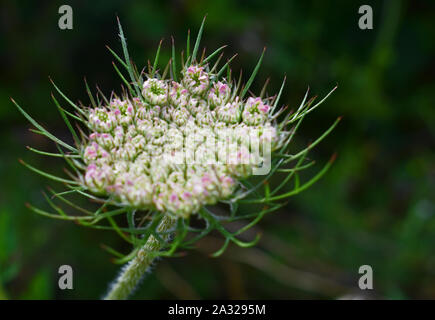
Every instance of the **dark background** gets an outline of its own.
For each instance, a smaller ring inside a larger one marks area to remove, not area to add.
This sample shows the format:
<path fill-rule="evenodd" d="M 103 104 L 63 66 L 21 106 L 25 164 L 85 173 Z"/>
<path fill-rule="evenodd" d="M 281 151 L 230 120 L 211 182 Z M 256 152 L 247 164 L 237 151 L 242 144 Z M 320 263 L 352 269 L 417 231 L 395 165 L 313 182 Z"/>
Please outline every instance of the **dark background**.
<path fill-rule="evenodd" d="M 434 213 L 435 159 L 435 93 L 435 1 L 233 1 L 14 1 L 2 0 L 0 8 L 0 299 L 37 299 L 98 298 L 103 294 L 119 268 L 98 245 L 104 242 L 128 254 L 129 247 L 112 232 L 98 231 L 34 215 L 25 206 L 26 201 L 44 207 L 44 200 L 40 192 L 46 185 L 59 186 L 30 172 L 18 163 L 18 158 L 51 172 L 60 172 L 64 161 L 36 156 L 25 149 L 26 144 L 45 150 L 54 150 L 51 143 L 27 130 L 30 126 L 9 101 L 10 96 L 51 131 L 68 140 L 68 132 L 50 98 L 52 88 L 48 80 L 50 75 L 70 98 L 88 103 L 83 80 L 85 76 L 93 89 L 97 83 L 107 95 L 113 89 L 119 91 L 121 82 L 111 65 L 112 58 L 105 45 L 121 53 L 115 16 L 120 16 L 133 60 L 140 66 L 153 57 L 160 38 L 165 38 L 162 54 L 164 62 L 170 58 L 170 35 L 175 36 L 177 49 L 184 47 L 188 28 L 195 36 L 204 15 L 208 14 L 202 45 L 210 52 L 223 44 L 228 44 L 225 57 L 239 53 L 232 70 L 243 68 L 246 75 L 253 68 L 263 47 L 267 49 L 261 70 L 252 88 L 257 94 L 267 77 L 271 77 L 268 93 L 277 92 L 285 73 L 288 80 L 281 102 L 294 107 L 299 104 L 308 85 L 313 95 L 323 96 L 338 83 L 339 88 L 318 110 L 307 118 L 299 132 L 298 146 L 311 142 L 340 115 L 344 117 L 339 126 L 311 155 L 320 168 L 335 151 L 339 154 L 336 162 L 324 178 L 307 191 L 294 197 L 284 209 L 265 218 L 256 230 L 264 234 L 256 248 L 243 249 L 232 246 L 220 259 L 208 257 L 220 240 L 212 236 L 200 242 L 197 250 L 187 252 L 183 257 L 160 260 L 133 298 L 320 298 L 333 299 L 351 294 L 365 294 L 377 298 L 435 298 L 435 220 Z M 57 286 L 57 267 L 67 263 L 74 268 L 74 290 L 60 291 Z M 371 265 L 374 272 L 374 291 L 362 292 L 358 290 L 359 265 Z M 62 31 L 58 27 L 58 7 L 69 3 L 74 11 L 74 29 Z M 358 29 L 358 7 L 364 4 L 373 5 L 374 30 Z"/>

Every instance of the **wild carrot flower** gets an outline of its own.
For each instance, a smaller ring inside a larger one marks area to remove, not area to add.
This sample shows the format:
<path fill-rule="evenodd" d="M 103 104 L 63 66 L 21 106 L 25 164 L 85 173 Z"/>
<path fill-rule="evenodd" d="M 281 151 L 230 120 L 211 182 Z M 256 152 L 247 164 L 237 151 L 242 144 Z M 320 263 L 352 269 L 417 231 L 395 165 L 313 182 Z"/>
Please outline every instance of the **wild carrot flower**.
<path fill-rule="evenodd" d="M 111 299 L 126 298 L 134 288 L 154 258 L 159 255 L 171 255 L 179 248 L 188 248 L 215 229 L 225 237 L 224 246 L 214 254 L 219 256 L 231 242 L 244 247 L 254 245 L 259 237 L 250 242 L 242 242 L 237 236 L 259 222 L 264 215 L 280 208 L 285 199 L 306 189 L 326 172 L 331 162 L 309 181 L 289 189 L 289 181 L 298 176 L 298 172 L 314 164 L 306 161 L 306 155 L 315 146 L 337 125 L 339 119 L 319 138 L 306 148 L 296 153 L 289 153 L 289 146 L 304 117 L 322 103 L 326 98 L 313 106 L 314 99 L 307 100 L 308 91 L 300 106 L 293 112 L 288 112 L 286 107 L 278 107 L 284 81 L 277 95 L 265 96 L 266 86 L 258 96 L 245 97 L 262 62 L 264 51 L 246 85 L 232 79 L 228 62 L 218 69 L 220 58 L 212 65 L 213 59 L 222 54 L 223 46 L 207 57 L 196 59 L 203 28 L 203 23 L 191 53 L 189 40 L 186 51 L 187 59 L 181 59 L 181 70 L 177 69 L 174 42 L 172 49 L 172 58 L 162 75 L 157 72 L 160 45 L 153 66 L 145 73 L 138 73 L 130 60 L 123 32 L 119 24 L 124 60 L 109 49 L 129 76 L 129 82 L 115 65 L 127 89 L 120 97 L 113 93 L 109 99 L 100 94 L 96 100 L 86 85 L 90 98 L 90 107 L 79 107 L 69 99 L 53 84 L 58 93 L 74 108 L 75 113 L 62 108 L 53 95 L 54 101 L 74 139 L 75 146 L 71 146 L 50 133 L 32 118 L 14 101 L 20 111 L 42 134 L 56 143 L 59 153 L 51 153 L 30 148 L 34 152 L 48 156 L 63 157 L 74 172 L 69 179 L 48 174 L 23 162 L 27 167 L 36 172 L 66 185 L 67 191 L 53 192 L 53 197 L 85 215 L 68 215 L 61 206 L 47 197 L 49 203 L 58 213 L 54 214 L 29 205 L 32 210 L 40 214 L 58 219 L 73 220 L 85 226 L 114 230 L 133 245 L 133 252 L 117 261 L 122 262 L 130 261 L 112 286 L 106 298 Z M 65 197 L 70 194 L 80 194 L 102 204 L 93 212 L 73 203 Z M 252 220 L 238 231 L 230 232 L 224 226 L 227 222 L 242 220 Z M 243 214 L 237 209 L 245 203 L 258 204 L 258 212 Z M 225 216 L 217 216 L 213 211 L 213 205 L 228 205 L 229 213 Z M 194 219 L 206 220 L 205 229 L 193 228 L 190 223 Z M 284 176 L 273 186 L 271 177 L 278 172 Z M 128 227 L 121 226 L 118 216 L 127 218 Z M 81 124 L 81 129 L 76 131 L 71 121 Z"/>

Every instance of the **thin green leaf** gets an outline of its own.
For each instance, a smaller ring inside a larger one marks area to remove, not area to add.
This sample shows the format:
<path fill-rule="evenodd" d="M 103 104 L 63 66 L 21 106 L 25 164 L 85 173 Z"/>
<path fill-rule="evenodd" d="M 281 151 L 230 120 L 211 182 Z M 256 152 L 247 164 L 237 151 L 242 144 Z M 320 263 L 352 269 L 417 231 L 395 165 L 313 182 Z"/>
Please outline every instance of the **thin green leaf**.
<path fill-rule="evenodd" d="M 236 54 L 232 56 L 227 62 L 219 71 L 214 78 L 215 78 L 216 81 L 222 74 L 229 65 L 233 59 L 238 55 Z"/>
<path fill-rule="evenodd" d="M 138 88 L 137 79 L 135 79 L 133 72 L 133 67 L 132 67 L 127 47 L 126 39 L 123 32 L 122 26 L 121 26 L 119 18 L 117 18 L 119 30 L 120 33 L 119 36 L 121 40 L 124 55 L 126 66 L 127 64 L 127 69 L 129 74 L 135 90 L 138 97 L 142 97 Z"/>
<path fill-rule="evenodd" d="M 94 107 L 92 108 L 97 108 L 97 105 L 93 96 L 88 85 L 86 78 L 84 78 L 84 79 L 86 90 L 88 94 L 91 104 Z"/>
<path fill-rule="evenodd" d="M 55 193 L 54 190 L 50 189 L 49 190 L 52 195 L 60 200 L 66 204 L 79 211 L 88 215 L 92 215 L 94 214 L 90 211 L 80 207 L 67 199 L 61 195 Z"/>
<path fill-rule="evenodd" d="M 127 213 L 127 220 L 129 228 L 135 228 L 134 219 L 135 211 L 133 210 L 128 210 Z M 131 238 L 133 245 L 136 245 L 136 241 L 137 239 L 132 233 Z"/>
<path fill-rule="evenodd" d="M 292 122 L 296 120 L 302 116 L 304 116 L 309 113 L 316 109 L 319 106 L 336 90 L 338 86 L 335 86 L 324 98 L 312 107 L 309 109 L 303 112 L 299 115 L 295 115 L 295 117 L 291 119 L 291 123 Z"/>
<path fill-rule="evenodd" d="M 267 78 L 263 87 L 260 93 L 260 98 L 264 98 L 263 97 L 266 91 L 268 85 L 270 81 L 270 78 Z"/>
<path fill-rule="evenodd" d="M 66 216 L 55 214 L 50 213 L 35 207 L 27 203 L 26 206 L 31 210 L 36 213 L 47 217 L 63 220 L 78 221 L 91 219 L 93 217 L 83 216 L 74 216 L 66 215 Z"/>
<path fill-rule="evenodd" d="M 130 84 L 125 78 L 119 70 L 114 62 L 112 62 L 114 68 L 121 79 L 126 85 L 131 95 L 133 96 L 134 94 L 133 90 Z"/>
<path fill-rule="evenodd" d="M 289 157 L 290 158 L 285 161 L 287 162 L 299 158 L 301 155 L 315 147 L 318 144 L 334 129 L 341 120 L 342 118 L 340 117 L 336 119 L 336 120 L 320 137 L 306 148 L 301 151 L 298 153 Z"/>
<path fill-rule="evenodd" d="M 56 99 L 53 94 L 51 96 L 60 113 L 62 118 L 67 126 L 72 135 L 75 142 L 76 146 L 78 146 L 80 140 L 77 135 L 71 124 L 64 111 Z"/>
<path fill-rule="evenodd" d="M 36 149 L 29 146 L 26 146 L 27 149 L 38 154 L 45 155 L 45 156 L 58 157 L 64 157 L 77 158 L 81 158 L 80 155 L 74 154 L 67 154 L 63 155 L 63 154 L 47 152 Z"/>
<path fill-rule="evenodd" d="M 178 81 L 177 78 L 177 68 L 176 63 L 175 48 L 174 39 L 175 38 L 171 37 L 172 43 L 172 69 L 173 77 L 174 81 Z"/>
<path fill-rule="evenodd" d="M 157 69 L 157 65 L 159 60 L 161 47 L 163 39 L 161 39 L 159 43 L 158 47 L 154 61 L 152 69 L 152 77 L 153 77 Z"/>
<path fill-rule="evenodd" d="M 69 184 L 78 185 L 79 185 L 79 183 L 75 181 L 69 180 L 52 175 L 38 169 L 24 162 L 23 160 L 19 159 L 20 163 L 32 171 L 45 177 L 53 180 L 56 181 Z"/>
<path fill-rule="evenodd" d="M 277 96 L 272 107 L 272 111 L 271 109 L 270 114 L 273 114 L 278 104 L 283 91 L 284 86 L 286 81 L 286 77 L 285 75 L 281 86 Z"/>
<path fill-rule="evenodd" d="M 186 44 L 186 66 L 188 61 L 189 60 L 190 54 L 190 29 L 188 29 L 188 32 Z"/>
<path fill-rule="evenodd" d="M 108 46 L 106 44 L 106 47 L 118 61 L 119 62 L 120 62 L 123 67 L 128 70 L 128 67 L 126 63 Z"/>
<path fill-rule="evenodd" d="M 50 81 L 58 93 L 74 108 L 81 114 L 84 116 L 86 116 L 86 113 L 79 107 L 68 98 L 55 84 L 53 80 L 50 77 L 49 79 Z"/>
<path fill-rule="evenodd" d="M 191 60 L 190 60 L 193 64 L 196 60 L 196 57 L 199 47 L 202 35 L 205 22 L 206 18 L 206 16 L 204 16 L 197 36 L 192 54 Z"/>
<path fill-rule="evenodd" d="M 104 244 L 101 244 L 100 247 L 104 250 L 113 255 L 119 258 L 125 258 L 125 255 L 122 254 L 117 251 L 109 246 Z"/>
<path fill-rule="evenodd" d="M 62 141 L 50 133 L 38 123 L 28 114 L 11 98 L 11 100 L 18 109 L 26 118 L 30 123 L 38 129 L 40 130 L 40 133 L 44 135 L 50 139 L 61 145 L 67 149 L 74 152 L 77 152 L 77 149 L 73 147 Z"/>
<path fill-rule="evenodd" d="M 289 173 L 281 183 L 275 188 L 271 194 L 272 196 L 276 194 L 280 189 L 286 185 L 288 181 L 292 178 L 296 171 L 297 170 L 293 170 L 289 172 Z M 300 164 L 304 161 L 307 153 L 304 153 L 303 155 L 298 161 L 296 165 L 296 168 L 298 168 Z"/>
<path fill-rule="evenodd" d="M 225 251 L 229 244 L 230 240 L 229 238 L 226 238 L 224 243 L 221 248 L 209 256 L 216 258 L 222 255 Z"/>
<path fill-rule="evenodd" d="M 334 154 L 324 167 L 312 178 L 307 182 L 301 186 L 292 190 L 292 191 L 282 194 L 277 196 L 271 197 L 267 200 L 271 201 L 275 201 L 284 199 L 290 197 L 299 193 L 307 189 L 320 179 L 324 174 L 328 171 L 335 159 L 336 155 Z M 264 199 L 260 199 L 256 200 L 241 200 L 241 202 L 248 203 L 265 203 Z"/>
<path fill-rule="evenodd" d="M 222 46 L 216 50 L 214 52 L 204 59 L 202 64 L 206 64 L 208 62 L 215 56 L 221 52 L 226 46 L 227 48 L 227 45 L 223 45 L 225 46 Z"/>
<path fill-rule="evenodd" d="M 262 53 L 258 61 L 256 66 L 253 71 L 240 96 L 241 99 L 244 99 L 243 98 L 248 91 L 251 85 L 254 80 L 257 73 L 261 65 L 266 48 L 264 48 Z"/>
<path fill-rule="evenodd" d="M 120 229 L 118 225 L 116 223 L 112 217 L 107 217 L 108 220 L 114 229 L 117 234 L 126 241 L 130 243 L 132 243 L 131 239 L 124 234 Z"/>

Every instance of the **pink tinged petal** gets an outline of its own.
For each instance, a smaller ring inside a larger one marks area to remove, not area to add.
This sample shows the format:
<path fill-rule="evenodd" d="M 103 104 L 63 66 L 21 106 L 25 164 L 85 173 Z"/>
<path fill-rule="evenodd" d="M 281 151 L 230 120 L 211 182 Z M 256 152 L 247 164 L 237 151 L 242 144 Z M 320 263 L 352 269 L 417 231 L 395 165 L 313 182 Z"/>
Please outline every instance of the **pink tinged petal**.
<path fill-rule="evenodd" d="M 263 113 L 267 113 L 269 111 L 270 107 L 271 106 L 265 105 L 260 105 L 259 110 L 263 112 Z"/>
<path fill-rule="evenodd" d="M 194 188 L 193 186 L 193 191 L 197 194 L 198 194 L 202 193 L 203 189 L 199 184 L 195 184 Z"/>
<path fill-rule="evenodd" d="M 177 195 L 173 193 L 172 195 L 171 193 L 170 200 L 172 202 L 176 202 L 178 199 Z"/>
<path fill-rule="evenodd" d="M 192 197 L 192 194 L 189 192 L 184 192 L 183 195 L 184 199 L 188 199 Z"/>
<path fill-rule="evenodd" d="M 211 182 L 211 180 L 208 174 L 206 174 L 202 176 L 201 180 L 203 183 L 207 183 Z"/>
<path fill-rule="evenodd" d="M 221 94 L 225 94 L 227 89 L 227 86 L 226 85 L 222 85 L 219 89 L 219 91 Z"/>

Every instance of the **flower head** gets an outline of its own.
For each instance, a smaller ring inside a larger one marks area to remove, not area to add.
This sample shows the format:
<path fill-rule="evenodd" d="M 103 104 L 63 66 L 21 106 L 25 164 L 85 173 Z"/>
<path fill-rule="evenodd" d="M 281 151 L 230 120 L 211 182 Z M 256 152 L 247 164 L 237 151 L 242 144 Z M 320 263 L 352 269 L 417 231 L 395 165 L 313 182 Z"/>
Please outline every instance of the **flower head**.
<path fill-rule="evenodd" d="M 70 145 L 49 133 L 14 102 L 20 111 L 37 127 L 38 131 L 55 142 L 60 150 L 58 154 L 36 151 L 41 154 L 63 157 L 74 170 L 75 175 L 69 172 L 72 180 L 45 173 L 26 164 L 31 169 L 57 181 L 65 183 L 70 191 L 53 195 L 83 212 L 88 211 L 63 198 L 63 194 L 76 192 L 103 204 L 96 212 L 85 216 L 68 216 L 50 202 L 57 211 L 63 213 L 55 217 L 74 220 L 85 225 L 94 225 L 107 218 L 115 231 L 121 229 L 111 217 L 123 213 L 143 212 L 148 214 L 141 223 L 151 220 L 144 235 L 158 234 L 157 226 L 161 217 L 180 218 L 182 228 L 189 228 L 189 218 L 197 214 L 207 221 L 207 229 L 199 234 L 198 239 L 215 227 L 227 237 L 224 247 L 231 241 L 241 245 L 241 240 L 236 239 L 237 233 L 230 233 L 220 224 L 243 218 L 255 218 L 249 226 L 254 225 L 264 214 L 279 209 L 278 202 L 308 187 L 324 173 L 331 163 L 309 182 L 300 186 L 298 172 L 311 165 L 304 162 L 306 153 L 324 138 L 324 134 L 310 146 L 291 155 L 288 148 L 301 120 L 320 104 L 312 106 L 314 99 L 302 103 L 295 113 L 282 116 L 286 109 L 277 107 L 282 90 L 275 96 L 265 95 L 245 97 L 263 58 L 262 54 L 249 80 L 245 86 L 232 80 L 230 71 L 225 79 L 221 75 L 230 65 L 218 68 L 219 59 L 212 67 L 211 62 L 223 47 L 204 59 L 196 60 L 201 31 L 193 50 L 182 63 L 182 70 L 177 70 L 175 64 L 169 63 L 162 75 L 156 72 L 157 56 L 154 65 L 147 74 L 138 74 L 125 51 L 124 64 L 131 79 L 122 78 L 128 86 L 122 97 L 113 94 L 109 100 L 101 94 L 95 99 L 91 98 L 92 107 L 82 108 L 67 100 L 76 110 L 76 114 L 58 107 L 74 138 L 75 146 Z M 221 201 L 229 205 L 231 212 L 227 217 L 216 217 L 207 207 Z M 242 201 L 262 206 L 255 215 L 238 215 L 237 208 Z M 271 190 L 269 177 L 280 170 L 288 176 L 280 180 L 276 188 Z M 126 232 L 139 233 L 130 214 Z M 263 167 L 263 175 L 267 175 L 261 183 L 250 179 Z M 80 121 L 88 130 L 82 128 L 77 132 L 69 119 Z M 282 192 L 292 178 L 297 179 L 293 190 Z M 126 41 L 120 29 L 121 41 L 126 52 Z M 114 206 L 118 208 L 106 212 L 106 206 Z M 330 132 L 338 124 L 337 120 L 326 133 Z M 181 229 L 177 229 L 178 234 L 185 236 Z M 289 168 L 282 168 L 291 165 L 294 161 L 298 162 Z M 176 240 L 174 245 L 179 245 L 181 241 Z M 66 96 L 55 86 L 61 95 Z"/>
<path fill-rule="evenodd" d="M 261 158 L 251 151 L 254 142 L 258 143 L 262 127 L 254 127 L 260 123 L 241 115 L 247 112 L 261 116 L 261 124 L 267 123 L 267 107 L 260 98 L 251 97 L 243 102 L 238 95 L 231 100 L 231 85 L 218 80 L 209 88 L 210 75 L 201 65 L 191 65 L 184 70 L 182 81 L 149 79 L 144 82 L 142 93 L 145 103 L 136 98 L 112 99 L 105 108 L 89 109 L 89 127 L 96 131 L 91 133 L 89 141 L 84 148 L 84 160 L 88 164 L 83 179 L 86 187 L 106 195 L 124 205 L 140 209 L 153 209 L 183 216 L 188 216 L 198 211 L 202 206 L 215 203 L 230 196 L 237 185 L 238 179 L 248 177 L 252 172 L 253 167 L 259 165 Z M 249 142 L 251 134 L 257 139 Z"/>

